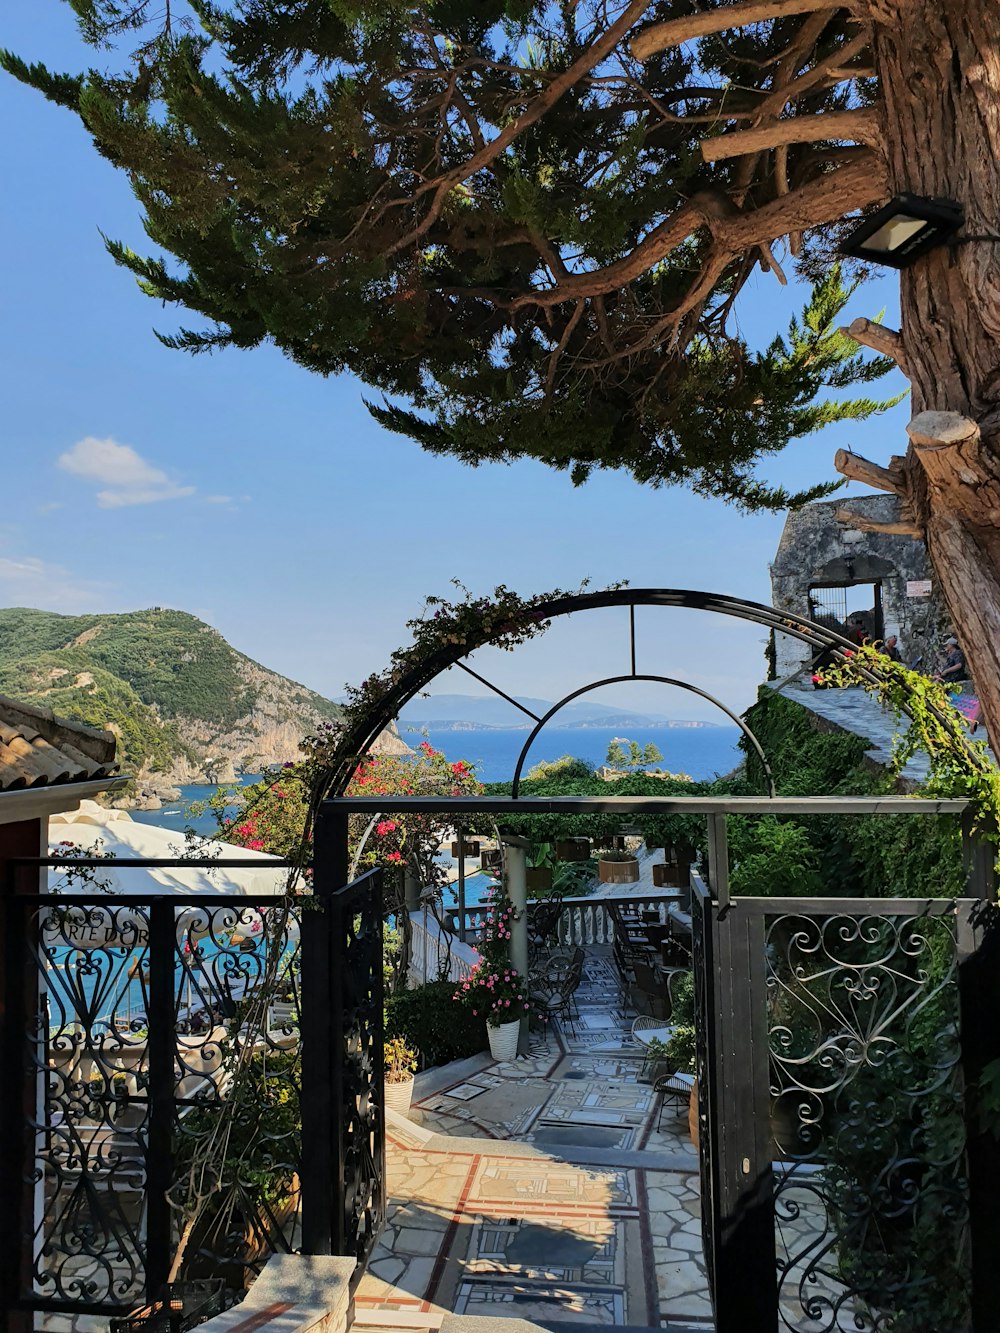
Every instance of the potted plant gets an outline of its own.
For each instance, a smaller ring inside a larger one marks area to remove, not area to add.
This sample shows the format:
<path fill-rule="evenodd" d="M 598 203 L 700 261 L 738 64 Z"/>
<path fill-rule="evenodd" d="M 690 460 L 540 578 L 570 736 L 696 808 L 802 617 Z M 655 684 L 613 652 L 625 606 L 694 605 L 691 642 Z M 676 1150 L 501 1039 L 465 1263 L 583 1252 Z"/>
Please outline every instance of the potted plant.
<path fill-rule="evenodd" d="M 587 860 L 590 856 L 590 839 L 581 837 L 572 837 L 555 841 L 555 855 L 561 861 L 575 862 Z"/>
<path fill-rule="evenodd" d="M 613 884 L 632 883 L 638 882 L 640 877 L 638 860 L 632 853 L 624 851 L 611 851 L 602 853 L 598 863 L 598 875 L 600 882 Z"/>
<path fill-rule="evenodd" d="M 526 886 L 528 894 L 535 897 L 546 894 L 552 889 L 555 855 L 552 843 L 539 843 L 531 852 L 526 870 Z"/>
<path fill-rule="evenodd" d="M 387 1038 L 384 1043 L 385 1095 L 385 1106 L 405 1116 L 410 1109 L 414 1080 L 414 1074 L 417 1067 L 416 1053 L 402 1037 Z"/>
<path fill-rule="evenodd" d="M 524 979 L 509 964 L 492 962 L 483 959 L 454 992 L 453 999 L 471 1009 L 474 1016 L 485 1015 L 491 1054 L 496 1061 L 511 1061 L 516 1055 L 521 1018 L 528 1012 L 528 996 Z"/>

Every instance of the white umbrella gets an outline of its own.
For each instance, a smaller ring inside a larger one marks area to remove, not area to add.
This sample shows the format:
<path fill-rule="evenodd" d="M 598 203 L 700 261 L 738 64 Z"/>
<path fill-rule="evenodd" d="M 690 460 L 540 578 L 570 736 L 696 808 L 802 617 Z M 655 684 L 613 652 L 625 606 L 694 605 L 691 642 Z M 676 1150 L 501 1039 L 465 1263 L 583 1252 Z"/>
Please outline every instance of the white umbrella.
<path fill-rule="evenodd" d="M 178 894 L 217 894 L 229 897 L 253 895 L 280 896 L 285 892 L 288 870 L 279 867 L 271 868 L 278 858 L 261 852 L 251 851 L 213 839 L 197 843 L 197 857 L 260 861 L 261 868 L 201 867 L 180 865 L 163 868 L 99 866 L 86 875 L 72 872 L 72 857 L 65 868 L 51 867 L 49 873 L 49 891 L 76 896 L 83 894 L 97 898 L 104 892 L 123 895 Z M 93 856 L 110 855 L 117 858 L 182 859 L 188 852 L 184 838 L 171 828 L 133 821 L 127 811 L 108 809 L 85 799 L 78 810 L 50 815 L 49 855 L 58 855 L 68 849 L 59 845 L 68 841 L 83 853 L 94 849 Z"/>

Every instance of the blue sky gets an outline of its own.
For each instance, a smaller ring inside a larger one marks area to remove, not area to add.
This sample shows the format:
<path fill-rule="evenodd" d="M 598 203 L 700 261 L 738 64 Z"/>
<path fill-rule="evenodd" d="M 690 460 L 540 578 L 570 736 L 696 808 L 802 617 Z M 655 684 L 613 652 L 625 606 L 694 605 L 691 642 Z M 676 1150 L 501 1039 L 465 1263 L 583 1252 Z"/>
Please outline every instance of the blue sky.
<path fill-rule="evenodd" d="M 180 312 L 155 306 L 105 254 L 99 230 L 149 252 L 127 181 L 97 155 L 76 118 L 5 77 L 0 78 L 0 170 L 6 204 L 0 212 L 0 358 L 6 440 L 3 513 L 0 517 L 0 604 L 38 606 L 63 612 L 127 610 L 161 604 L 188 610 L 215 625 L 238 649 L 330 696 L 384 663 L 428 593 L 445 593 L 454 576 L 479 593 L 501 581 L 523 593 L 624 579 L 636 586 L 696 587 L 770 601 L 768 570 L 781 530 L 782 516 L 748 516 L 680 489 L 651 491 L 620 474 L 602 474 L 577 490 L 564 477 L 530 461 L 469 469 L 383 431 L 367 415 L 356 380 L 312 377 L 269 348 L 194 358 L 162 348 L 151 331 L 176 328 Z M 660 612 L 639 618 L 640 670 L 685 677 L 741 708 L 750 703 L 763 672 L 761 632 L 740 623 Z M 624 622 L 616 612 L 564 624 L 517 655 L 483 651 L 474 663 L 508 690 L 552 698 L 589 680 L 625 670 Z M 832 476 L 832 453 L 846 443 L 880 462 L 905 448 L 906 402 L 876 422 L 830 428 L 766 463 L 766 477 L 794 489 Z M 57 69 L 76 70 L 92 62 L 63 0 L 8 6 L 0 25 L 0 44 Z M 740 304 L 741 325 L 750 340 L 765 341 L 801 303 L 802 292 L 759 273 Z M 708 716 L 702 702 L 636 685 L 605 700 L 683 716 Z M 888 277 L 857 293 L 850 313 L 896 317 L 897 285 Z M 439 689 L 474 693 L 473 682 L 450 673 Z M 896 376 L 877 387 L 887 395 L 906 385 Z"/>

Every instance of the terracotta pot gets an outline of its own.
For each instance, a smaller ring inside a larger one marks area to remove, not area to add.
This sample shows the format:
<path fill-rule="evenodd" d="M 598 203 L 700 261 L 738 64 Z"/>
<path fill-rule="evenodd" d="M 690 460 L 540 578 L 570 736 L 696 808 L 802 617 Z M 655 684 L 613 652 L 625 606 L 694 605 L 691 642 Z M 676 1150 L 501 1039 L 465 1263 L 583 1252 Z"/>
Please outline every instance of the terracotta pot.
<path fill-rule="evenodd" d="M 696 1152 L 699 1148 L 700 1143 L 699 1122 L 699 1105 L 698 1084 L 696 1079 L 690 1096 L 688 1115 L 688 1124 L 689 1134 Z"/>
<path fill-rule="evenodd" d="M 527 867 L 526 872 L 526 887 L 529 892 L 546 892 L 552 889 L 553 873 L 550 867 Z"/>
<path fill-rule="evenodd" d="M 588 838 L 570 838 L 569 839 L 557 840 L 555 844 L 555 853 L 558 859 L 565 861 L 585 861 L 590 855 L 591 844 Z"/>
<path fill-rule="evenodd" d="M 414 1079 L 411 1077 L 403 1081 L 392 1083 L 386 1082 L 384 1086 L 384 1094 L 385 1106 L 404 1116 L 408 1114 L 410 1108 L 414 1083 Z"/>
<path fill-rule="evenodd" d="M 634 858 L 624 861 L 607 861 L 600 859 L 598 863 L 598 874 L 600 882 L 614 884 L 637 883 L 640 877 L 638 860 Z"/>
<path fill-rule="evenodd" d="M 480 856 L 480 844 L 478 840 L 467 839 L 463 841 L 462 848 L 464 859 Z M 454 840 L 451 844 L 451 856 L 457 859 L 459 855 L 459 842 Z"/>
<path fill-rule="evenodd" d="M 487 1029 L 491 1054 L 494 1060 L 498 1062 L 510 1062 L 516 1058 L 520 1025 L 519 1019 L 496 1026 L 488 1025 Z"/>

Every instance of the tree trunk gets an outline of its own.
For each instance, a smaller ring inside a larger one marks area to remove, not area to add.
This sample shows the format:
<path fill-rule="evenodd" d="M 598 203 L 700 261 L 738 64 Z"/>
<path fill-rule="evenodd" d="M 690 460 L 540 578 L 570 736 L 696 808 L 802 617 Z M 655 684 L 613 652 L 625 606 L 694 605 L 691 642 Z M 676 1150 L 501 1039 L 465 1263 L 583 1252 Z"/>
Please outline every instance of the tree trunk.
<path fill-rule="evenodd" d="M 973 241 L 932 252 L 901 273 L 902 334 L 906 371 L 912 382 L 914 415 L 907 458 L 907 507 L 925 532 L 928 553 L 974 677 L 992 739 L 1000 742 L 1000 245 Z M 1000 3 L 990 0 L 869 0 L 881 96 L 883 142 L 890 191 L 949 198 L 963 203 L 967 222 L 960 236 L 1000 235 Z"/>

